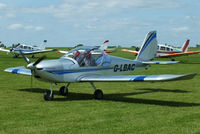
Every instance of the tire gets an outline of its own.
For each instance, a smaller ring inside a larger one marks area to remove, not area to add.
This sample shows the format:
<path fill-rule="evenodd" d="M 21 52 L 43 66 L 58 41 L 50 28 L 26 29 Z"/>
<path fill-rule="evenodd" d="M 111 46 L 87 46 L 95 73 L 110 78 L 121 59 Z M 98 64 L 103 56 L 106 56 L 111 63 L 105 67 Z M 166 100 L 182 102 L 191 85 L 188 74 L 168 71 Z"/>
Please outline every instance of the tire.
<path fill-rule="evenodd" d="M 54 97 L 54 96 L 53 92 L 51 97 L 50 95 L 50 91 L 46 91 L 44 94 L 44 100 L 47 101 L 52 101 Z"/>
<path fill-rule="evenodd" d="M 68 89 L 67 87 L 65 91 L 65 86 L 62 86 L 59 91 L 60 95 L 65 96 L 69 95 L 68 94 Z"/>
<path fill-rule="evenodd" d="M 94 98 L 99 100 L 103 99 L 103 92 L 99 89 L 95 91 L 94 94 Z"/>

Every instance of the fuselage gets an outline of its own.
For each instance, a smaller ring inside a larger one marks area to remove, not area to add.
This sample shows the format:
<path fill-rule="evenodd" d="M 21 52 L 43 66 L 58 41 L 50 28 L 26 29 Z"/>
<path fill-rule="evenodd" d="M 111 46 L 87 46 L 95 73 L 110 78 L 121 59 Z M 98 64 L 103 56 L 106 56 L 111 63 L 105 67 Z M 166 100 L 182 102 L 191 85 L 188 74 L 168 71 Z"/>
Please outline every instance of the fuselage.
<path fill-rule="evenodd" d="M 34 72 L 34 76 L 39 80 L 43 81 L 59 83 L 72 82 L 77 82 L 77 78 L 78 79 L 84 76 L 93 75 L 121 75 L 128 74 L 137 70 L 141 69 L 148 68 L 148 66 L 141 63 L 141 62 L 113 56 L 109 56 L 110 60 L 110 62 L 108 65 L 107 63 L 95 66 L 79 66 L 79 64 L 72 58 L 62 58 L 55 60 L 47 60 L 43 61 L 36 66 L 37 69 Z"/>
<path fill-rule="evenodd" d="M 25 55 L 33 53 L 38 51 L 42 51 L 41 50 L 40 48 L 27 45 L 24 45 L 22 44 L 13 49 L 10 49 L 10 53 L 11 52 L 15 54 L 20 54 L 20 51 Z"/>

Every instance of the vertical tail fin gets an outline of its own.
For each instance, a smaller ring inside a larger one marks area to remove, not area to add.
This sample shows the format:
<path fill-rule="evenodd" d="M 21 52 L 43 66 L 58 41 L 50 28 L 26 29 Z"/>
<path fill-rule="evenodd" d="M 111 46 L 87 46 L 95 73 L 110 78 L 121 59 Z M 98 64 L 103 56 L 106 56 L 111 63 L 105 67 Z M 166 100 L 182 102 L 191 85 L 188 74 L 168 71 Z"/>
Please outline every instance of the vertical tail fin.
<path fill-rule="evenodd" d="M 157 44 L 156 31 L 153 31 L 149 32 L 146 36 L 139 52 L 136 58 L 136 60 L 143 61 L 149 61 L 155 57 L 157 53 Z"/>
<path fill-rule="evenodd" d="M 109 41 L 110 40 L 105 40 L 103 44 L 99 47 L 99 49 L 104 50 L 108 49 L 107 48 L 106 42 L 107 44 Z"/>
<path fill-rule="evenodd" d="M 182 47 L 182 52 L 187 52 L 190 40 L 188 38 L 185 43 Z"/>
<path fill-rule="evenodd" d="M 42 42 L 44 43 L 40 45 L 40 49 L 43 50 L 47 47 L 46 46 L 47 40 L 45 40 Z"/>

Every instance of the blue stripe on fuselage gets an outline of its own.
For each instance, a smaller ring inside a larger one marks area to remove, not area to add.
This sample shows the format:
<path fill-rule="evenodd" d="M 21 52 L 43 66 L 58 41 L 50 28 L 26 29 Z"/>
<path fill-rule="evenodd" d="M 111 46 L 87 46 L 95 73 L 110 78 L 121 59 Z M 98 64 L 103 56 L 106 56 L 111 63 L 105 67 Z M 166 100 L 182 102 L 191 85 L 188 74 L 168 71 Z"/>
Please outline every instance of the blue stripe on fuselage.
<path fill-rule="evenodd" d="M 60 70 L 56 70 L 48 71 L 47 72 L 60 75 L 64 74 L 73 73 L 87 72 L 98 71 L 103 70 L 114 69 L 110 67 L 111 68 L 91 68 L 93 69 L 89 68 L 91 69 L 86 69 L 72 70 L 62 70 L 64 71 Z"/>
<path fill-rule="evenodd" d="M 21 50 L 17 49 L 18 50 L 15 49 L 14 51 L 19 51 L 17 52 L 22 51 L 22 53 L 25 52 L 33 52 L 37 50 L 32 50 L 20 49 Z"/>

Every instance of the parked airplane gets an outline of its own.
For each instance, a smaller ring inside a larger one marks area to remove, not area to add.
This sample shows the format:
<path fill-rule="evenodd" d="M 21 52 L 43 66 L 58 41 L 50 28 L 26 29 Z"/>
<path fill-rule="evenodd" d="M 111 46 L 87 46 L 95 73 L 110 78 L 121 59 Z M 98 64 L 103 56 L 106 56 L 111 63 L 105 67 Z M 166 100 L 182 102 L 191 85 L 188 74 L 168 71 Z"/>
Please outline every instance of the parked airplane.
<path fill-rule="evenodd" d="M 158 44 L 157 52 L 157 56 L 155 57 L 172 57 L 184 55 L 187 55 L 200 53 L 200 51 L 194 51 L 188 52 L 187 49 L 188 51 L 189 41 L 191 40 L 186 40 L 185 45 L 184 43 L 181 49 L 174 48 L 174 47 L 161 44 Z M 122 49 L 122 51 L 127 52 L 138 54 L 139 53 L 138 51 L 128 50 L 126 49 Z M 172 60 L 174 60 L 173 58 Z"/>
<path fill-rule="evenodd" d="M 114 51 L 116 49 L 108 49 L 108 46 L 105 44 L 109 42 L 109 40 L 105 40 L 104 43 L 98 48 L 100 49 L 106 52 L 106 53 L 110 53 Z M 59 53 L 64 53 L 65 54 L 69 52 L 67 51 L 60 50 L 56 52 Z"/>
<path fill-rule="evenodd" d="M 19 74 L 29 75 L 33 76 L 37 79 L 43 81 L 50 82 L 50 91 L 46 91 L 44 95 L 44 100 L 53 100 L 54 94 L 53 96 L 53 92 L 52 83 L 66 83 L 66 85 L 60 88 L 60 94 L 64 96 L 68 96 L 68 88 L 71 82 L 89 82 L 94 90 L 94 99 L 103 99 L 103 92 L 95 87 L 94 82 L 110 82 L 114 81 L 129 82 L 142 82 L 167 81 L 176 80 L 189 79 L 193 78 L 196 74 L 176 75 L 123 75 L 142 69 L 147 69 L 150 64 L 170 64 L 177 63 L 177 61 L 152 61 L 156 54 L 157 44 L 156 31 L 152 31 L 147 34 L 143 44 L 136 59 L 132 60 L 119 57 L 111 56 L 107 54 L 103 51 L 95 47 L 79 47 L 71 50 L 65 55 L 59 59 L 55 60 L 42 60 L 46 57 L 41 57 L 35 62 L 31 64 L 30 60 L 21 53 L 27 63 L 28 63 L 27 68 L 23 67 L 18 67 L 5 69 L 6 72 L 9 72 Z"/>
<path fill-rule="evenodd" d="M 104 41 L 104 43 L 98 48 L 102 50 L 103 50 L 107 53 L 111 53 L 117 49 L 115 48 L 107 48 L 109 47 L 105 44 L 109 42 L 109 40 L 108 40 Z"/>
<path fill-rule="evenodd" d="M 0 51 L 3 51 L 8 53 L 12 53 L 14 54 L 14 58 L 17 58 L 20 54 L 20 52 L 21 50 L 24 55 L 32 55 L 32 58 L 34 58 L 34 54 L 42 53 L 46 52 L 55 51 L 55 49 L 45 49 L 46 44 L 47 40 L 44 40 L 43 44 L 42 45 L 38 47 L 34 47 L 29 45 L 19 44 L 14 48 L 9 49 L 11 50 L 0 48 Z"/>

